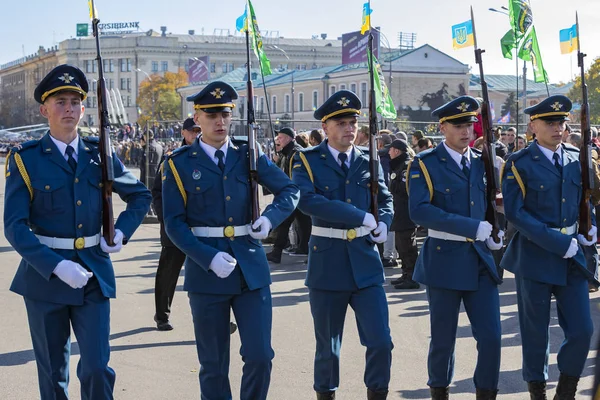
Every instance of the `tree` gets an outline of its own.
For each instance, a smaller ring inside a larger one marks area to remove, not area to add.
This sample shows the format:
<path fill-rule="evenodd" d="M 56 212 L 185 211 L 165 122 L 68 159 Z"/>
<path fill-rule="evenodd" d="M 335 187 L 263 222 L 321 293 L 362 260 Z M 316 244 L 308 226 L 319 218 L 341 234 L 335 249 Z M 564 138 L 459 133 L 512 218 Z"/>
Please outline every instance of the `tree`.
<path fill-rule="evenodd" d="M 588 102 L 590 107 L 589 111 L 590 119 L 592 124 L 600 124 L 600 57 L 597 57 L 594 61 L 587 73 L 585 73 L 585 78 L 588 89 Z M 582 104 L 582 99 L 581 76 L 575 79 L 575 84 L 570 91 L 568 97 L 574 102 Z M 580 116 L 578 111 L 575 119 L 580 120 Z"/>
<path fill-rule="evenodd" d="M 510 93 L 503 104 L 501 108 L 501 117 L 503 117 L 510 113 L 510 122 L 514 121 L 514 120 L 516 116 L 516 107 L 515 94 L 514 92 L 510 92 Z"/>
<path fill-rule="evenodd" d="M 176 89 L 188 85 L 188 77 L 184 70 L 180 68 L 178 73 L 169 72 L 165 72 L 163 77 L 158 74 L 154 74 L 142 81 L 139 86 L 138 106 L 141 110 L 141 115 L 137 122 L 143 127 L 152 120 L 156 121 L 177 120 L 181 118 L 181 98 Z"/>

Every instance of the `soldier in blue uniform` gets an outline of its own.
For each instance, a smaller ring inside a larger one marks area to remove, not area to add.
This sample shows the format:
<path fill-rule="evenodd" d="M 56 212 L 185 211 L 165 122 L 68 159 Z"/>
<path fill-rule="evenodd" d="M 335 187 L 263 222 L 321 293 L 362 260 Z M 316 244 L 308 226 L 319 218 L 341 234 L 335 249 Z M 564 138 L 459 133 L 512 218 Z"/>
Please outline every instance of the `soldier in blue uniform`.
<path fill-rule="evenodd" d="M 501 281 L 490 249 L 495 250 L 502 246 L 502 240 L 496 244 L 491 237 L 492 225 L 484 220 L 486 210 L 485 171 L 480 152 L 468 147 L 479 105 L 476 99 L 468 96 L 462 96 L 433 111 L 432 115 L 439 119 L 440 130 L 446 139 L 435 148 L 418 154 L 409 167 L 408 175 L 410 216 L 415 223 L 428 229 L 428 236 L 423 245 L 415 267 L 414 280 L 426 285 L 430 313 L 431 337 L 428 361 L 429 385 L 432 399 L 440 400 L 449 398 L 449 385 L 453 378 L 456 334 L 461 301 L 464 306 L 471 323 L 473 335 L 477 342 L 478 356 L 474 377 L 477 400 L 496 399 L 499 378 L 501 334 L 498 285 Z"/>
<path fill-rule="evenodd" d="M 163 214 L 167 233 L 175 245 L 186 254 L 184 288 L 188 293 L 193 319 L 198 356 L 201 366 L 199 375 L 201 398 L 205 400 L 227 400 L 232 398 L 228 375 L 230 354 L 230 309 L 235 315 L 242 344 L 241 353 L 244 363 L 241 391 L 241 400 L 262 400 L 267 398 L 273 355 L 271 343 L 272 307 L 270 288 L 271 280 L 269 266 L 260 240 L 266 238 L 270 230 L 276 227 L 292 213 L 298 202 L 299 190 L 284 173 L 261 153 L 257 161 L 259 181 L 275 195 L 273 201 L 252 226 L 248 154 L 248 145 L 229 138 L 228 134 L 237 93 L 229 84 L 217 81 L 207 85 L 200 93 L 186 98 L 194 103 L 194 121 L 202 128 L 200 139 L 173 152 L 165 161 L 163 177 Z"/>
<path fill-rule="evenodd" d="M 314 389 L 319 400 L 334 399 L 339 383 L 339 361 L 345 315 L 348 305 L 353 308 L 356 316 L 361 342 L 367 348 L 365 382 L 368 400 L 378 400 L 387 398 L 390 377 L 392 342 L 390 333 L 387 301 L 382 285 L 384 281 L 383 267 L 375 243 L 385 243 L 393 214 L 392 197 L 385 185 L 381 168 L 379 170 L 378 223 L 370 211 L 370 179 L 368 150 L 354 146 L 358 125 L 357 118 L 360 114 L 361 102 L 353 92 L 343 90 L 333 94 L 313 115 L 320 121 L 327 137 L 320 145 L 301 151 L 295 156 L 292 170 L 294 182 L 301 188 L 300 211 L 312 217 L 312 232 L 309 244 L 308 273 L 306 278 L 316 338 L 316 351 L 314 365 Z"/>
<path fill-rule="evenodd" d="M 77 126 L 84 110 L 83 104 L 88 88 L 87 80 L 81 69 L 68 65 L 58 65 L 42 80 L 35 90 L 34 97 L 41 104 L 40 112 L 48 121 L 50 131 L 39 140 L 30 141 L 13 150 L 7 161 L 4 220 L 5 236 L 18 253 L 23 257 L 10 289 L 24 297 L 36 360 L 41 399 L 68 399 L 70 332 L 71 325 L 77 339 L 81 357 L 76 371 L 81 383 L 81 399 L 113 399 L 115 373 L 109 366 L 109 298 L 115 298 L 115 275 L 108 253 L 118 252 L 131 237 L 148 211 L 151 199 L 149 191 L 125 168 L 113 153 L 115 178 L 112 189 L 128 204 L 126 210 L 120 214 L 115 225 L 115 246 L 108 246 L 101 236 L 102 206 L 102 184 L 98 138 L 80 138 L 77 133 Z"/>
<path fill-rule="evenodd" d="M 560 374 L 555 399 L 560 400 L 574 399 L 578 382 L 588 354 L 593 328 L 590 312 L 588 280 L 593 281 L 595 277 L 586 269 L 586 261 L 582 247 L 596 244 L 596 233 L 595 218 L 590 232 L 591 242 L 578 233 L 579 206 L 583 193 L 578 149 L 560 142 L 572 104 L 567 97 L 559 95 L 548 98 L 536 105 L 523 110 L 531 119 L 529 126 L 536 139 L 530 146 L 515 153 L 508 160 L 504 169 L 502 185 L 506 218 L 516 227 L 516 232 L 505 253 L 501 266 L 515 274 L 523 357 L 523 378 L 527 382 L 532 400 L 546 399 L 546 384 L 548 372 L 550 308 L 553 295 L 556 301 L 558 321 L 565 334 L 565 339 L 558 352 L 557 361 Z"/>

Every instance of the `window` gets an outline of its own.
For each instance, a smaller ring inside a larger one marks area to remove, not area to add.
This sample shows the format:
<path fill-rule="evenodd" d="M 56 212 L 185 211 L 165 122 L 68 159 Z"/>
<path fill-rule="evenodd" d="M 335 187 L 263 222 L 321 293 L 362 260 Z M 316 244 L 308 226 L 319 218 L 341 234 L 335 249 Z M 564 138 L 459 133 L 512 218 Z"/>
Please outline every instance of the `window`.
<path fill-rule="evenodd" d="M 234 67 L 234 64 L 232 63 L 223 63 L 222 66 L 222 71 L 223 73 L 227 73 L 233 71 Z"/>
<path fill-rule="evenodd" d="M 277 113 L 277 98 L 276 96 L 272 96 L 272 107 L 271 112 L 273 113 Z"/>
<path fill-rule="evenodd" d="M 350 91 L 356 94 L 356 91 L 357 87 L 356 83 L 352 83 L 350 86 Z"/>
<path fill-rule="evenodd" d="M 131 70 L 131 61 L 128 57 L 127 59 L 119 59 L 119 64 L 121 73 L 122 72 L 130 72 Z"/>
<path fill-rule="evenodd" d="M 258 96 L 254 96 L 253 100 L 253 104 L 255 111 L 258 104 Z"/>
<path fill-rule="evenodd" d="M 127 78 L 127 84 L 126 82 L 127 88 L 128 89 L 126 90 L 131 91 L 131 78 Z"/>
<path fill-rule="evenodd" d="M 367 83 L 365 82 L 361 82 L 361 89 L 360 98 L 363 105 L 366 105 L 367 103 Z"/>
<path fill-rule="evenodd" d="M 131 96 L 127 96 L 126 106 L 129 107 L 133 106 L 132 105 Z"/>
<path fill-rule="evenodd" d="M 298 111 L 302 112 L 303 110 L 304 112 L 304 95 L 303 93 L 299 93 L 298 96 Z"/>
<path fill-rule="evenodd" d="M 318 91 L 314 90 L 316 91 L 313 91 L 313 95 L 312 106 L 313 110 L 316 110 L 318 107 Z"/>
<path fill-rule="evenodd" d="M 131 68 L 132 66 L 131 59 L 127 58 L 129 59 L 126 59 L 127 67 L 126 65 L 126 70 L 127 72 L 131 72 L 132 68 Z"/>
<path fill-rule="evenodd" d="M 158 72 L 158 61 L 152 61 L 151 66 L 151 71 L 154 72 Z"/>
<path fill-rule="evenodd" d="M 299 70 L 306 70 L 306 64 L 297 64 L 296 69 Z"/>
<path fill-rule="evenodd" d="M 103 63 L 104 72 L 110 73 L 114 72 L 114 59 L 105 59 L 104 58 Z"/>
<path fill-rule="evenodd" d="M 290 111 L 290 95 L 286 94 L 285 97 L 285 107 L 284 112 L 289 113 Z"/>
<path fill-rule="evenodd" d="M 97 64 L 95 60 L 84 60 L 84 65 L 86 74 L 87 73 L 93 73 L 97 72 Z"/>
<path fill-rule="evenodd" d="M 261 97 L 260 100 L 260 107 L 259 109 L 260 113 L 264 113 L 264 97 Z"/>
<path fill-rule="evenodd" d="M 127 88 L 127 79 L 125 78 L 121 78 L 120 81 L 120 90 L 126 90 Z"/>
<path fill-rule="evenodd" d="M 340 90 L 346 90 L 346 85 L 344 84 L 340 84 Z"/>
<path fill-rule="evenodd" d="M 168 61 L 162 61 L 161 64 L 161 71 L 165 72 L 168 71 Z"/>
<path fill-rule="evenodd" d="M 107 86 L 108 90 L 110 90 L 114 88 L 114 78 L 113 80 L 112 78 L 107 80 Z"/>
<path fill-rule="evenodd" d="M 97 85 L 98 87 L 97 82 L 98 84 L 97 80 L 93 79 L 95 80 L 92 80 L 91 89 L 93 93 L 96 93 L 97 91 Z"/>
<path fill-rule="evenodd" d="M 329 92 L 328 97 L 332 96 L 336 91 L 336 87 L 335 85 L 331 85 L 330 88 Z"/>
<path fill-rule="evenodd" d="M 210 63 L 210 71 L 211 73 L 215 73 L 216 71 L 216 63 Z"/>

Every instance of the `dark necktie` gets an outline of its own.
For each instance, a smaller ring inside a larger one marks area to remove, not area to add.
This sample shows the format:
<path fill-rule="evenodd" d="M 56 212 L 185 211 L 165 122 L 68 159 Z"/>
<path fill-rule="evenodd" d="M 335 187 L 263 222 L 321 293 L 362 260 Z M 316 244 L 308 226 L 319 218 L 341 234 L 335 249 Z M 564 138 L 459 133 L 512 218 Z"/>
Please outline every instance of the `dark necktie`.
<path fill-rule="evenodd" d="M 554 165 L 560 174 L 562 175 L 562 166 L 560 162 L 560 158 L 557 152 L 553 154 Z"/>
<path fill-rule="evenodd" d="M 341 168 L 346 176 L 348 172 L 348 166 L 346 165 L 346 161 L 348 157 L 346 153 L 339 153 L 338 156 L 338 160 L 339 160 L 341 164 Z"/>
<path fill-rule="evenodd" d="M 224 171 L 225 166 L 224 163 L 223 159 L 224 157 L 224 153 L 222 150 L 218 150 L 215 152 L 215 156 L 218 160 L 218 162 L 217 164 L 221 171 Z"/>
<path fill-rule="evenodd" d="M 67 154 L 68 158 L 67 157 L 67 162 L 71 168 L 73 172 L 75 172 L 77 167 L 77 162 L 73 157 L 74 149 L 71 145 L 67 146 L 65 153 Z"/>
<path fill-rule="evenodd" d="M 470 175 L 470 170 L 468 167 L 467 162 L 467 158 L 463 155 L 461 160 L 462 170 L 468 180 Z"/>

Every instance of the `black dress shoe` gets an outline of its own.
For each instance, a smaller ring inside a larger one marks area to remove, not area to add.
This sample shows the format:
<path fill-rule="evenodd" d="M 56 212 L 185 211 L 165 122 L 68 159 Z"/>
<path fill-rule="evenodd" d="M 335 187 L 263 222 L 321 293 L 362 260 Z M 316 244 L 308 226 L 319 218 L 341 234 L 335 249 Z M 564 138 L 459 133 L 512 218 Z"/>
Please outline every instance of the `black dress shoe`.
<path fill-rule="evenodd" d="M 419 283 L 409 278 L 407 278 L 398 284 L 394 285 L 395 290 L 396 289 L 405 290 L 410 290 L 419 289 L 420 287 Z"/>
<path fill-rule="evenodd" d="M 390 283 L 392 285 L 397 285 L 401 283 L 405 280 L 407 279 L 407 275 L 403 274 L 398 278 L 391 280 Z"/>
<path fill-rule="evenodd" d="M 160 321 L 156 319 L 156 316 L 154 319 L 157 325 L 157 330 L 162 331 L 169 331 L 174 329 L 172 325 L 168 320 L 166 321 Z"/>

